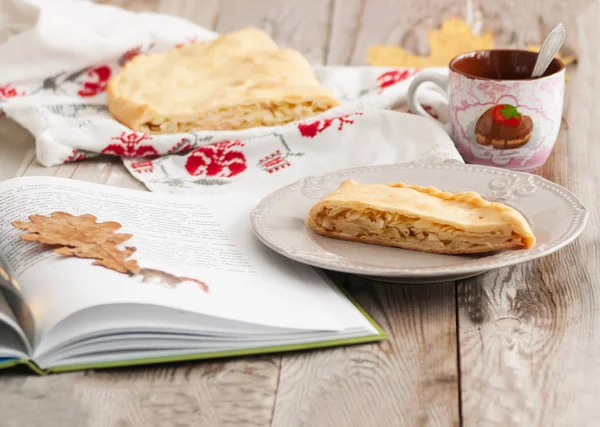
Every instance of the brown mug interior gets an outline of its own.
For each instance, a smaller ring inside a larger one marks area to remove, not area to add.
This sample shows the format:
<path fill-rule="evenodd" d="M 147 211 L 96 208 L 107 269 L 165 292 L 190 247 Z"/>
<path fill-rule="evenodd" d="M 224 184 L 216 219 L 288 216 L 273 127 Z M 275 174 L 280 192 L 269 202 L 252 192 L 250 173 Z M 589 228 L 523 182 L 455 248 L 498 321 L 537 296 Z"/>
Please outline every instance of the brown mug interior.
<path fill-rule="evenodd" d="M 449 68 L 453 71 L 474 79 L 513 80 L 533 80 L 531 77 L 537 56 L 537 52 L 532 52 L 524 50 L 513 50 L 496 49 L 478 51 L 462 54 L 450 61 Z M 537 79 L 543 78 L 557 73 L 564 69 L 564 63 L 555 57 L 543 75 Z"/>

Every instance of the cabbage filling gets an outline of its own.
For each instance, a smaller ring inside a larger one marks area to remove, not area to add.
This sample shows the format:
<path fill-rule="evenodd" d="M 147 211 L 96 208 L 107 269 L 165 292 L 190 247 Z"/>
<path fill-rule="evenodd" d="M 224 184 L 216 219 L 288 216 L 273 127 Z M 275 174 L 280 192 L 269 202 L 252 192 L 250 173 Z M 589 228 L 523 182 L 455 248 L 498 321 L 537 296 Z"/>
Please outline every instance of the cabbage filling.
<path fill-rule="evenodd" d="M 268 102 L 266 103 L 219 109 L 198 117 L 198 120 L 185 122 L 171 119 L 158 118 L 142 124 L 139 130 L 150 133 L 155 132 L 168 133 L 183 132 L 197 130 L 233 130 L 264 126 L 278 126 L 317 115 L 329 109 L 328 105 L 319 105 L 312 102 L 294 103 Z"/>
<path fill-rule="evenodd" d="M 375 236 L 379 239 L 400 243 L 424 245 L 431 247 L 446 248 L 472 248 L 504 246 L 510 244 L 522 244 L 522 239 L 507 227 L 503 230 L 481 233 L 461 230 L 449 225 L 439 224 L 422 219 L 409 217 L 395 213 L 384 212 L 368 209 L 359 212 L 351 209 L 343 208 L 324 208 L 317 214 L 316 224 L 331 233 L 355 237 L 366 241 Z"/>

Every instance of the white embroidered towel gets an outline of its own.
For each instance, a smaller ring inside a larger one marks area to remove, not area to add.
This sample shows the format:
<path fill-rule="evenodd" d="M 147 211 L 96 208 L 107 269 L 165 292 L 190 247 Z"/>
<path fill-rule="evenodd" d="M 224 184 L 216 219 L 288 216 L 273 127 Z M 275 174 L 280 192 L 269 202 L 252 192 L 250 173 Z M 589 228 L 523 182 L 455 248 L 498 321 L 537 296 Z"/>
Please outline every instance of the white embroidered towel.
<path fill-rule="evenodd" d="M 148 135 L 132 131 L 112 118 L 107 110 L 105 91 L 108 80 L 131 58 L 142 53 L 163 51 L 183 44 L 217 37 L 215 33 L 176 17 L 150 13 L 136 13 L 109 6 L 74 0 L 5 0 L 0 11 L 0 109 L 35 135 L 37 160 L 46 167 L 79 160 L 102 154 L 121 156 L 127 169 L 152 191 L 199 192 L 243 191 L 259 188 L 269 190 L 282 186 L 308 175 L 356 166 L 389 163 L 462 161 L 451 140 L 423 118 L 389 110 L 407 111 L 405 100 L 408 86 L 416 70 L 395 68 L 328 66 L 314 68 L 318 78 L 336 94 L 343 105 L 313 118 L 279 127 L 250 129 L 239 131 L 206 131 L 182 134 Z M 438 89 L 430 86 L 420 91 L 421 99 L 432 115 L 446 122 L 447 108 L 444 95 Z M 430 127 L 430 132 L 414 131 Z"/>

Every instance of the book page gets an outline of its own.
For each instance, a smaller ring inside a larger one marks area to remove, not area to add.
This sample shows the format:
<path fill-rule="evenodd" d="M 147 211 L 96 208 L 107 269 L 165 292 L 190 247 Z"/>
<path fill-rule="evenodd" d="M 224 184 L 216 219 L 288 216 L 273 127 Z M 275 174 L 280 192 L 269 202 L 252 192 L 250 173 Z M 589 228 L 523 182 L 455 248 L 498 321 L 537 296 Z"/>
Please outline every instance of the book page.
<path fill-rule="evenodd" d="M 56 178 L 26 177 L 0 183 L 0 249 L 13 269 L 36 319 L 38 333 L 42 336 L 60 321 L 82 309 L 106 304 L 123 303 L 152 304 L 266 326 L 312 330 L 339 330 L 348 326 L 348 314 L 356 311 L 353 305 L 327 284 L 312 268 L 290 261 L 267 248 L 253 234 L 248 214 L 262 196 L 248 194 L 184 197 L 130 190 Z M 101 221 L 117 221 L 123 225 L 121 232 L 132 233 L 134 237 L 124 244 L 138 248 L 134 256 L 142 269 L 139 275 L 129 276 L 92 264 L 92 260 L 60 256 L 34 243 L 22 241 L 18 236 L 21 231 L 11 226 L 10 221 L 26 219 L 31 214 L 48 215 L 55 211 L 63 211 L 74 215 L 93 214 Z M 367 322 L 360 314 L 357 322 Z"/>
<path fill-rule="evenodd" d="M 14 327 L 14 325 L 11 325 L 2 321 L 2 313 L 0 313 L 0 359 L 11 359 L 15 358 L 22 359 L 29 359 L 29 352 L 26 348 L 22 340 L 22 337 Z M 4 360 L 0 360 L 1 363 Z"/>
<path fill-rule="evenodd" d="M 14 273 L 9 266 L 5 257 L 0 252 L 0 322 L 4 323 L 10 327 L 18 337 L 20 341 L 18 347 L 20 351 L 31 354 L 31 344 L 35 341 L 34 336 L 35 330 L 32 315 L 22 293 Z M 6 344 L 0 336 L 0 344 Z"/>
<path fill-rule="evenodd" d="M 28 339 L 19 324 L 2 289 L 2 281 L 0 278 L 0 349 L 10 349 L 13 351 L 17 351 L 21 354 L 26 354 L 30 355 L 32 352 Z M 0 357 L 6 357 L 6 351 L 0 351 Z"/>

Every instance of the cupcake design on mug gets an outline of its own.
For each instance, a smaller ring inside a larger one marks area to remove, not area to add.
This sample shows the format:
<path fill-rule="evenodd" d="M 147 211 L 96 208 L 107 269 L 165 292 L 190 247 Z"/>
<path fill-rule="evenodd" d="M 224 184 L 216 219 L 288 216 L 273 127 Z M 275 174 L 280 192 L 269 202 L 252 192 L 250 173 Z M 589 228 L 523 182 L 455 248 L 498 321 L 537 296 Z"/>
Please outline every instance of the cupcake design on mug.
<path fill-rule="evenodd" d="M 507 149 L 520 147 L 528 143 L 533 131 L 533 123 L 530 117 L 521 113 L 516 106 L 509 104 L 497 104 L 487 109 L 484 114 L 479 117 L 475 127 L 475 138 L 478 143 L 485 146 L 492 146 L 498 149 Z"/>
<path fill-rule="evenodd" d="M 452 116 L 452 122 L 454 126 L 453 137 L 462 155 L 472 156 L 482 163 L 497 166 L 524 169 L 552 144 L 552 133 L 557 131 L 556 123 L 540 107 L 540 99 L 532 93 L 521 93 L 526 102 L 510 94 L 505 94 L 485 102 L 478 101 L 470 102 L 470 97 L 459 99 L 454 99 L 454 110 Z"/>

